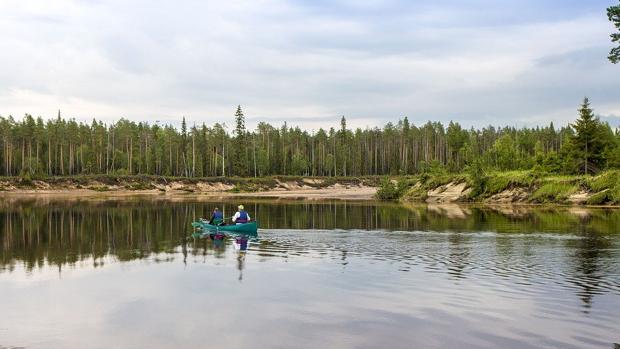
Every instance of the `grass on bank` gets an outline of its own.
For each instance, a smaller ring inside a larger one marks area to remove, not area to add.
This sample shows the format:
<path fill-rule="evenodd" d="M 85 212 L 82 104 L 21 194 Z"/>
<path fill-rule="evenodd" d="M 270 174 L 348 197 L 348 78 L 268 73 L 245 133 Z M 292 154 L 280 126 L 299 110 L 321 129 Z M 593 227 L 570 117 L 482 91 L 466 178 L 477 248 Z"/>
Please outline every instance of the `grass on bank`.
<path fill-rule="evenodd" d="M 544 184 L 534 191 L 531 196 L 531 200 L 535 202 L 542 203 L 562 203 L 567 201 L 571 195 L 575 193 L 579 190 L 579 185 L 572 183 L 551 181 Z"/>
<path fill-rule="evenodd" d="M 585 181 L 585 186 L 591 191 L 596 193 L 588 199 L 587 203 L 593 205 L 608 204 L 606 203 L 616 204 L 620 204 L 620 171 L 616 170 L 612 171 L 607 171 L 597 176 L 592 177 Z"/>
<path fill-rule="evenodd" d="M 476 196 L 481 198 L 485 198 L 513 188 L 531 188 L 539 177 L 531 171 L 509 171 L 501 172 L 495 171 L 484 175 L 482 189 Z M 473 178 L 470 174 L 468 177 L 468 183 L 472 184 L 481 179 L 478 178 Z"/>
<path fill-rule="evenodd" d="M 591 205 L 612 204 L 620 204 L 620 170 L 608 170 L 594 176 L 576 175 L 561 175 L 541 173 L 535 171 L 521 170 L 519 171 L 497 171 L 487 172 L 479 171 L 475 173 L 453 174 L 440 173 L 432 175 L 429 174 L 392 179 L 394 189 L 389 199 L 395 199 L 399 198 L 412 201 L 422 201 L 426 199 L 430 190 L 434 190 L 448 183 L 459 183 L 466 182 L 471 189 L 469 201 L 482 201 L 500 193 L 514 189 L 518 189 L 528 194 L 527 202 L 538 203 L 567 203 L 573 194 L 584 192 L 590 195 L 586 203 Z M 384 198 L 382 189 L 383 183 L 379 190 L 378 197 Z"/>

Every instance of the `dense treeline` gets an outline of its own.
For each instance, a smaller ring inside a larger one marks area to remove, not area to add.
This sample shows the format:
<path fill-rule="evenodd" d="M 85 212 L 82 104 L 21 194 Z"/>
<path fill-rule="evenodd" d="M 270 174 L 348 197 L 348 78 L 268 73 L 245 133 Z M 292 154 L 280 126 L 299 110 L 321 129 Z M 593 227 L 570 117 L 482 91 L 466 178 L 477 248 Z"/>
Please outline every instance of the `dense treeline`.
<path fill-rule="evenodd" d="M 234 130 L 228 132 L 224 124 L 188 126 L 184 118 L 180 130 L 168 125 L 164 126 L 122 119 L 110 126 L 94 119 L 91 124 L 63 119 L 59 113 L 57 118 L 47 120 L 26 115 L 20 122 L 12 117 L 0 117 L 0 174 L 4 176 L 45 176 L 89 174 L 142 174 L 191 177 L 291 175 L 334 176 L 391 175 L 422 173 L 437 168 L 451 172 L 462 171 L 472 166 L 502 170 L 533 169 L 556 173 L 593 173 L 602 169 L 620 166 L 620 134 L 595 118 L 585 98 L 577 123 L 556 128 L 552 123 L 545 127 L 523 128 L 489 126 L 481 129 L 466 129 L 452 121 L 446 127 L 437 121 L 415 126 L 406 117 L 396 123 L 388 123 L 383 128 L 349 129 L 343 116 L 339 128 L 321 129 L 313 133 L 285 124 L 278 128 L 261 121 L 254 131 L 247 131 L 241 106 L 236 109 Z"/>

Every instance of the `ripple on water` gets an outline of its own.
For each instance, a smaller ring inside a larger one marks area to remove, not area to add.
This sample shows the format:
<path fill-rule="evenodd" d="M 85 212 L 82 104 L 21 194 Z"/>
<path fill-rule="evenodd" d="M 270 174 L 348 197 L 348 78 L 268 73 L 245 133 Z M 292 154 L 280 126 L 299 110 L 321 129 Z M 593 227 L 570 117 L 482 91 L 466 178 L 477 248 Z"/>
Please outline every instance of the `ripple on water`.
<path fill-rule="evenodd" d="M 262 238 L 295 258 L 305 258 L 309 255 L 323 259 L 340 261 L 344 258 L 357 264 L 361 262 L 368 267 L 390 264 L 396 270 L 404 273 L 395 285 L 405 292 L 424 295 L 433 307 L 425 308 L 414 307 L 409 309 L 413 313 L 421 313 L 423 318 L 432 318 L 434 323 L 446 326 L 452 323 L 486 324 L 505 329 L 501 334 L 482 331 L 469 331 L 471 347 L 491 347 L 490 342 L 507 348 L 542 347 L 557 347 L 570 348 L 610 346 L 604 339 L 606 334 L 594 330 L 614 332 L 614 313 L 597 307 L 596 316 L 584 315 L 592 305 L 590 300 L 608 294 L 619 295 L 619 251 L 617 239 L 611 242 L 614 246 L 592 258 L 574 259 L 575 241 L 587 241 L 586 237 L 567 234 L 534 234 L 461 233 L 360 231 L 342 231 L 270 230 L 262 234 Z M 528 321 L 541 324 L 554 323 L 558 328 L 547 335 L 532 327 Z M 573 336 L 568 339 L 560 334 L 564 331 L 591 331 L 591 336 Z M 514 303 L 529 308 L 526 318 L 514 318 L 521 311 L 514 308 Z M 425 283 L 403 275 L 425 273 Z M 612 303 L 619 305 L 615 297 Z"/>

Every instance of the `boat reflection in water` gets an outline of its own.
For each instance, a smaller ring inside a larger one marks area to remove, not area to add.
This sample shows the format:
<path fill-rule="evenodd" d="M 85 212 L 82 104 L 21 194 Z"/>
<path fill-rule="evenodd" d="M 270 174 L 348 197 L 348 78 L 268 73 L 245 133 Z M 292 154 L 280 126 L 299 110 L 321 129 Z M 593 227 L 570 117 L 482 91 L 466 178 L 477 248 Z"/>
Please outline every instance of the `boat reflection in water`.
<path fill-rule="evenodd" d="M 214 250 L 217 250 L 221 252 L 228 246 L 228 241 L 233 247 L 238 254 L 237 259 L 237 268 L 239 272 L 239 276 L 238 280 L 242 282 L 243 276 L 243 271 L 245 264 L 245 260 L 246 252 L 251 243 L 258 243 L 258 233 L 254 234 L 226 234 L 218 232 L 203 232 L 198 228 L 191 236 L 194 241 L 194 249 L 197 247 L 195 242 L 202 240 L 206 243 L 202 245 L 206 253 L 209 246 Z"/>

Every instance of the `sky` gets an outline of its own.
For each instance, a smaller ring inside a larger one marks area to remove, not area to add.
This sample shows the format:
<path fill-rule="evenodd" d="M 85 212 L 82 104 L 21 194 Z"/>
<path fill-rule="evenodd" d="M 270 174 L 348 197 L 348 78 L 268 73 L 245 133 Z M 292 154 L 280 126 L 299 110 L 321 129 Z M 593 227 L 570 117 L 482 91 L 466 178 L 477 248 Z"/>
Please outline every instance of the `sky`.
<path fill-rule="evenodd" d="M 2 0 L 0 12 L 0 115 L 20 118 L 26 113 L 46 118 L 55 117 L 59 109 L 65 117 L 87 121 L 96 118 L 110 123 L 122 117 L 130 120 L 179 124 L 183 116 L 192 124 L 225 122 L 232 127 L 236 105 L 242 105 L 250 129 L 262 120 L 280 126 L 284 121 L 308 129 L 337 127 L 342 115 L 352 127 L 375 127 L 407 117 L 415 124 L 454 120 L 467 127 L 547 125 L 550 121 L 562 125 L 575 119 L 582 99 L 588 95 L 595 111 L 604 120 L 620 125 L 620 64 L 614 65 L 606 59 L 612 46 L 609 36 L 614 28 L 605 15 L 607 6 L 618 4 L 617 0 L 391 0 L 325 0 L 177 1 L 153 0 L 58 0 L 52 1 Z"/>

